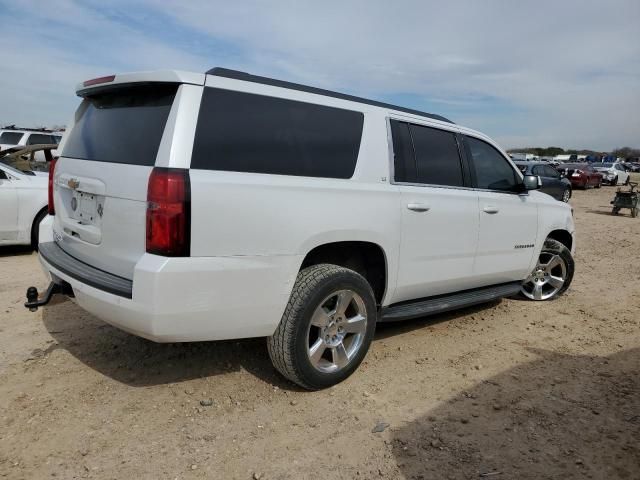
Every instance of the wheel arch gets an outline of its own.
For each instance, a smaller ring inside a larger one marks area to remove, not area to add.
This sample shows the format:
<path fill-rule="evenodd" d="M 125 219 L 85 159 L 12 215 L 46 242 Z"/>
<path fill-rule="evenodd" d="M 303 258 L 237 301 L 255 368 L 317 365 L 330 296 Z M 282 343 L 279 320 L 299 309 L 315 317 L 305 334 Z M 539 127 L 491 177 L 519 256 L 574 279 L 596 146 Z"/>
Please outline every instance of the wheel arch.
<path fill-rule="evenodd" d="M 359 240 L 357 241 L 337 241 L 320 244 L 308 251 L 301 264 L 300 270 L 309 266 L 322 263 L 329 263 L 351 269 L 362 275 L 371 285 L 377 304 L 381 305 L 388 289 L 389 277 L 388 259 L 384 248 L 377 243 Z"/>
<path fill-rule="evenodd" d="M 29 238 L 32 243 L 33 244 L 36 237 L 37 232 L 35 230 L 36 226 L 36 222 L 42 214 L 42 219 L 46 216 L 48 209 L 48 205 L 46 205 L 38 210 L 37 210 L 35 214 L 31 220 L 30 234 Z M 38 245 L 33 245 L 35 249 Z"/>
<path fill-rule="evenodd" d="M 566 230 L 561 229 L 557 229 L 552 231 L 548 234 L 546 238 L 551 238 L 561 243 L 567 247 L 571 252 L 573 245 L 573 238 L 570 232 Z"/>

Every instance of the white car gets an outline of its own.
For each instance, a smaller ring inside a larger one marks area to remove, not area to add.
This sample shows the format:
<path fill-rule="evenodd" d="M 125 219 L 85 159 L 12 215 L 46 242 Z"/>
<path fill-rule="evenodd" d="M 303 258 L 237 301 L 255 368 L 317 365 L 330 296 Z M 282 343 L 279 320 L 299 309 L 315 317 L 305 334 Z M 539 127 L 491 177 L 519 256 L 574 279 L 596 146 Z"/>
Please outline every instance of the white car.
<path fill-rule="evenodd" d="M 39 225 L 47 214 L 48 206 L 48 178 L 31 172 L 24 172 L 0 162 L 0 246 L 7 245 L 33 245 L 35 249 L 38 245 Z"/>
<path fill-rule="evenodd" d="M 35 130 L 11 128 L 0 130 L 0 151 L 16 146 L 26 146 L 46 144 L 60 144 L 62 137 L 62 133 L 46 130 Z M 45 159 L 41 152 L 36 152 L 36 160 L 45 162 Z M 57 150 L 52 151 L 53 156 L 58 156 Z"/>
<path fill-rule="evenodd" d="M 630 178 L 630 174 L 626 170 L 621 163 L 616 162 L 614 163 L 608 163 L 594 164 L 595 169 L 603 174 L 603 183 L 608 183 L 611 185 L 617 185 L 621 184 L 628 185 Z"/>
<path fill-rule="evenodd" d="M 488 137 L 439 116 L 287 82 L 216 68 L 204 74 L 170 71 L 109 76 L 85 82 L 76 89 L 82 101 L 52 174 L 52 227 L 40 242 L 40 260 L 51 282 L 47 293 L 39 299 L 36 287 L 28 288 L 26 307 L 36 310 L 58 292 L 74 297 L 81 308 L 126 331 L 158 342 L 195 341 L 265 336 L 273 364 L 285 377 L 310 390 L 328 387 L 346 378 L 357 368 L 369 348 L 377 322 L 415 318 L 520 293 L 533 300 L 550 300 L 566 291 L 573 277 L 574 226 L 571 207 L 539 191 L 540 177 L 522 175 L 502 149 Z"/>

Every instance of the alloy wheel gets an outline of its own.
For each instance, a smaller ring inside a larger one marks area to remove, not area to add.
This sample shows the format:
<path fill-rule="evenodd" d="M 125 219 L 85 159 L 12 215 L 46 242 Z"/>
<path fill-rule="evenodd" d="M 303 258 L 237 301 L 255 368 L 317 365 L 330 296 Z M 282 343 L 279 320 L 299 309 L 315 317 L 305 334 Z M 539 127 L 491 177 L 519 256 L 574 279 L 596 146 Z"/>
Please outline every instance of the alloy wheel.
<path fill-rule="evenodd" d="M 521 288 L 521 293 L 528 298 L 534 300 L 546 300 L 551 298 L 557 294 L 565 284 L 567 277 L 567 266 L 561 256 L 555 253 L 547 252 L 543 251 L 540 255 L 538 262 L 534 270 L 524 282 Z"/>
<path fill-rule="evenodd" d="M 562 201 L 566 203 L 569 202 L 570 196 L 570 191 L 568 188 L 564 190 L 562 197 Z"/>
<path fill-rule="evenodd" d="M 341 290 L 333 293 L 325 298 L 315 310 L 308 331 L 308 347 L 307 351 L 310 362 L 314 368 L 324 373 L 332 373 L 343 370 L 357 354 L 363 344 L 367 328 L 367 317 L 365 303 L 361 296 L 351 290 Z"/>

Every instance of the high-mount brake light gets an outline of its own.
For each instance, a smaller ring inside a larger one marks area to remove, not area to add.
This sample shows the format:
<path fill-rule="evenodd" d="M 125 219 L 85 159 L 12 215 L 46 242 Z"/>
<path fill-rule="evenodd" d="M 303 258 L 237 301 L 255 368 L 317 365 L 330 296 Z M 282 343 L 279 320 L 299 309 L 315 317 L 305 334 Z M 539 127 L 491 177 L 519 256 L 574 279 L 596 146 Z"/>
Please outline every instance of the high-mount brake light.
<path fill-rule="evenodd" d="M 177 257 L 190 256 L 190 187 L 188 170 L 156 167 L 152 171 L 149 179 L 147 197 L 146 226 L 146 251 L 153 254 L 171 257 Z"/>
<path fill-rule="evenodd" d="M 53 194 L 54 188 L 54 182 L 55 168 L 57 161 L 58 157 L 54 157 L 50 162 L 48 179 L 48 215 L 55 215 L 55 211 Z"/>
<path fill-rule="evenodd" d="M 115 80 L 115 75 L 108 75 L 110 76 L 105 76 L 87 80 L 83 82 L 83 86 L 86 87 L 95 85 L 103 83 L 107 83 L 111 82 Z"/>

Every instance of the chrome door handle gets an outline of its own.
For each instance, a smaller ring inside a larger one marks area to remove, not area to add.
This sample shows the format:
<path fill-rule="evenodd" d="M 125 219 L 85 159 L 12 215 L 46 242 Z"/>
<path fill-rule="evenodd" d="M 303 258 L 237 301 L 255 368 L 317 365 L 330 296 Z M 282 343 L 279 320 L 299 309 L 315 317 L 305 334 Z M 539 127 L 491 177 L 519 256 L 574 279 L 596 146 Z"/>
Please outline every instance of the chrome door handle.
<path fill-rule="evenodd" d="M 490 214 L 495 214 L 499 212 L 499 210 L 497 207 L 489 205 L 488 205 L 483 208 L 483 210 L 484 212 Z"/>
<path fill-rule="evenodd" d="M 406 205 L 409 210 L 410 210 L 418 212 L 425 212 L 430 210 L 430 206 L 420 203 L 410 203 Z"/>

